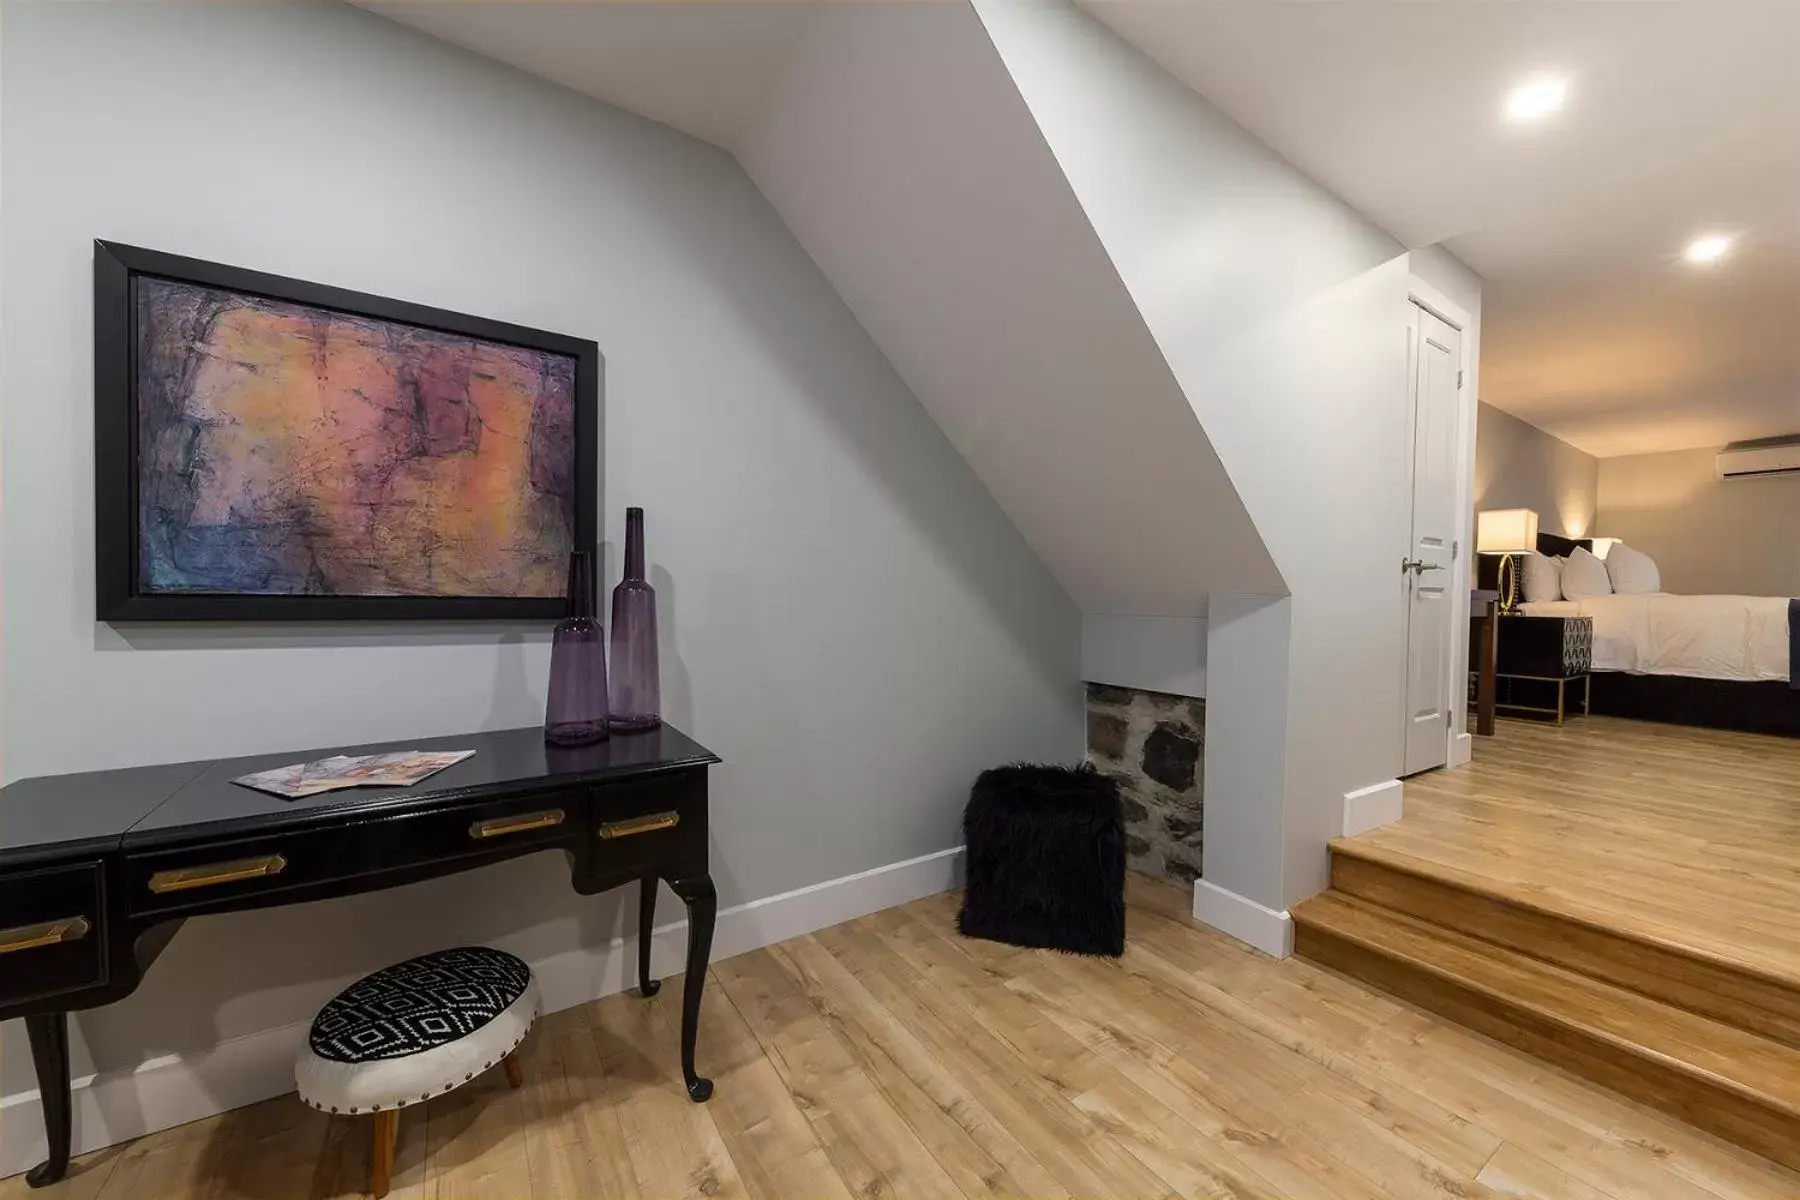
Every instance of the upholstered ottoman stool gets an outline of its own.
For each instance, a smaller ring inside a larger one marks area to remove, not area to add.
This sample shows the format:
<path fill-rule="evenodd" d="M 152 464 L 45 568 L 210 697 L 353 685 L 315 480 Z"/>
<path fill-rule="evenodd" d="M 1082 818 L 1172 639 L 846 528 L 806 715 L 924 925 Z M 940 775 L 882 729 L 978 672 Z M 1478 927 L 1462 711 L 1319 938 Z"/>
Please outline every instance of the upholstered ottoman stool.
<path fill-rule="evenodd" d="M 522 1084 L 522 1070 L 514 1054 L 538 1014 L 538 994 L 529 966 L 516 956 L 486 947 L 463 947 L 420 956 L 370 974 L 334 997 L 316 1016 L 295 1067 L 298 1096 L 310 1106 L 334 1114 L 374 1116 L 370 1190 L 378 1199 L 389 1191 L 397 1138 L 399 1110 L 455 1089 L 496 1064 L 503 1064 L 510 1085 Z"/>
<path fill-rule="evenodd" d="M 1086 764 L 1076 767 L 1018 764 L 984 771 L 975 781 L 965 810 L 966 884 L 957 926 L 963 935 L 1016 945 L 1111 957 L 1123 954 L 1125 930 L 1124 884 L 1125 854 L 1122 808 L 1117 782 Z"/>

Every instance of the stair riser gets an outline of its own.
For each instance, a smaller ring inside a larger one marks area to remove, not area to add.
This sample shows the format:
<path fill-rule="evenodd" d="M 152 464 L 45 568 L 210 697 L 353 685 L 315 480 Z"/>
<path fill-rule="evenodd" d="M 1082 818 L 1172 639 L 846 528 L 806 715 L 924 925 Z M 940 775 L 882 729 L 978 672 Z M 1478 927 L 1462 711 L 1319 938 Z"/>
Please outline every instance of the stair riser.
<path fill-rule="evenodd" d="M 1800 1049 L 1800 991 L 1696 956 L 1546 912 L 1511 904 L 1450 883 L 1334 850 L 1330 869 L 1335 890 L 1473 936 L 1775 1040 Z"/>
<path fill-rule="evenodd" d="M 1512 1003 L 1506 998 L 1447 978 L 1363 944 L 1312 925 L 1295 916 L 1295 952 L 1302 957 L 1362 981 L 1631 1098 L 1650 1105 L 1791 1168 L 1800 1169 L 1800 1121 L 1782 1110 L 1772 1109 L 1700 1075 L 1680 1069 L 1655 1056 L 1623 1046 Z"/>

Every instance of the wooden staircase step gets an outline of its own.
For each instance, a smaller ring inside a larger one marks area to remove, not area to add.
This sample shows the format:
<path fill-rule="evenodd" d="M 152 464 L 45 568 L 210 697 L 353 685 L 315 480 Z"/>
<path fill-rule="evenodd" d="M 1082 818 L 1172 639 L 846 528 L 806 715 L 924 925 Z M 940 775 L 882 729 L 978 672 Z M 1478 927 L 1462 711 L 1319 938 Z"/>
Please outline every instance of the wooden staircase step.
<path fill-rule="evenodd" d="M 1544 1060 L 1665 1111 L 1789 1167 L 1800 1169 L 1800 1049 L 1639 993 L 1341 892 L 1329 891 L 1294 908 L 1295 950 L 1301 956 L 1385 990 Z"/>
<path fill-rule="evenodd" d="M 1729 958 L 1709 949 L 1687 945 L 1647 928 L 1626 928 L 1559 899 L 1496 886 L 1492 881 L 1360 840 L 1342 839 L 1332 842 L 1331 881 L 1333 890 L 1503 946 L 1800 1049 L 1800 979 L 1786 977 L 1751 957 Z"/>

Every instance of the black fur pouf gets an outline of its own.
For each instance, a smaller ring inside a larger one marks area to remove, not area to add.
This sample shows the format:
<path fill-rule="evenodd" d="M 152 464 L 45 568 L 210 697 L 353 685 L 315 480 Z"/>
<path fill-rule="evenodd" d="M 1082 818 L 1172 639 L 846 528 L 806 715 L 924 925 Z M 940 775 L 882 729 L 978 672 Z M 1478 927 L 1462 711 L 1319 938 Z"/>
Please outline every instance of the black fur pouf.
<path fill-rule="evenodd" d="M 963 935 L 1031 948 L 1051 948 L 1084 954 L 1117 957 L 1124 951 L 1124 829 L 1117 783 L 1088 765 L 1075 768 L 1021 764 L 986 770 L 975 781 L 963 820 L 967 851 L 966 889 L 958 923 Z"/>

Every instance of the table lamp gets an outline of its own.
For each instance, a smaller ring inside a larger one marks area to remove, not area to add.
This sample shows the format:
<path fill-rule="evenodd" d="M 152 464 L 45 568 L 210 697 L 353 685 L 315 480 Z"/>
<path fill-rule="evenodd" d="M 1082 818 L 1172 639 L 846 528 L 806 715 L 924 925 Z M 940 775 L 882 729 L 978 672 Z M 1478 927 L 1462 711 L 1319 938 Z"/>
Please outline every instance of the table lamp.
<path fill-rule="evenodd" d="M 1537 542 L 1539 519 L 1534 509 L 1481 510 L 1477 515 L 1476 550 L 1478 554 L 1496 554 L 1501 555 L 1498 584 L 1500 611 L 1513 612 L 1518 602 L 1519 573 L 1515 555 L 1535 551 Z"/>

